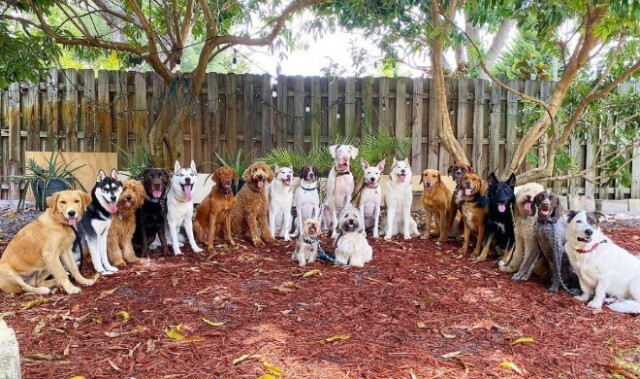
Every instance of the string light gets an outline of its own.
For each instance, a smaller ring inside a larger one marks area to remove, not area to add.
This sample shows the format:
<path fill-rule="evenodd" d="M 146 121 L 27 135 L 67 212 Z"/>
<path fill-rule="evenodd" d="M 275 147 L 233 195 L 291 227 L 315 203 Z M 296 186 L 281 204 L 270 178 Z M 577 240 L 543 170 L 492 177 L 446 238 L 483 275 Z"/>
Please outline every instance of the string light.
<path fill-rule="evenodd" d="M 236 71 L 237 67 L 237 56 L 236 58 L 237 51 L 238 50 L 234 49 L 234 55 L 232 60 L 232 64 L 231 67 L 232 71 Z"/>
<path fill-rule="evenodd" d="M 277 97 L 277 87 L 274 83 L 272 86 L 272 97 L 275 98 Z"/>
<path fill-rule="evenodd" d="M 308 113 L 310 113 L 310 107 L 308 106 L 305 107 L 305 112 Z"/>
<path fill-rule="evenodd" d="M 340 111 L 337 111 L 336 116 L 337 119 L 340 119 L 341 118 L 341 114 Z"/>

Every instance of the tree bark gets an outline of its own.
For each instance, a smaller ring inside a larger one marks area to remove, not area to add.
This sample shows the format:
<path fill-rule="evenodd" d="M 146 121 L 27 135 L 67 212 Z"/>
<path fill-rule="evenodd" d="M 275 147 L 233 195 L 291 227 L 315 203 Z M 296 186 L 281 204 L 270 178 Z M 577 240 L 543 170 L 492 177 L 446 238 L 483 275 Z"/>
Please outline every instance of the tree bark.
<path fill-rule="evenodd" d="M 491 69 L 499 57 L 506 44 L 510 34 L 515 25 L 515 21 L 512 19 L 507 19 L 502 23 L 493 40 L 488 50 L 486 55 L 485 64 L 487 68 Z M 482 79 L 489 80 L 489 78 L 484 71 L 480 70 L 479 74 L 479 78 Z"/>

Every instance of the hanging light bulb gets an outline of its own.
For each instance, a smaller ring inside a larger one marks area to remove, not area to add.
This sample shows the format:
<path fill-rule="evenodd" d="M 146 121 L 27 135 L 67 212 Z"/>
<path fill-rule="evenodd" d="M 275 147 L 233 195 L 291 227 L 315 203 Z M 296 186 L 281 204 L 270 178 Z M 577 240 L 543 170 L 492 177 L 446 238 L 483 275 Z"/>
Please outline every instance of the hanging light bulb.
<path fill-rule="evenodd" d="M 364 119 L 365 117 L 365 112 L 363 111 L 359 114 L 361 115 L 361 119 Z"/>
<path fill-rule="evenodd" d="M 384 97 L 383 96 L 382 110 L 385 111 L 386 111 L 386 101 Z"/>
<path fill-rule="evenodd" d="M 236 71 L 237 67 L 237 58 L 236 56 L 237 52 L 235 48 L 234 50 L 234 55 L 232 60 L 232 64 L 231 67 L 232 71 Z"/>
<path fill-rule="evenodd" d="M 308 113 L 310 113 L 310 107 L 308 106 L 305 107 L 305 112 Z"/>
<path fill-rule="evenodd" d="M 272 97 L 275 98 L 277 97 L 277 89 L 276 84 L 273 84 L 272 87 Z"/>
<path fill-rule="evenodd" d="M 336 118 L 339 119 L 341 118 L 341 115 L 339 111 L 338 111 L 336 115 Z"/>

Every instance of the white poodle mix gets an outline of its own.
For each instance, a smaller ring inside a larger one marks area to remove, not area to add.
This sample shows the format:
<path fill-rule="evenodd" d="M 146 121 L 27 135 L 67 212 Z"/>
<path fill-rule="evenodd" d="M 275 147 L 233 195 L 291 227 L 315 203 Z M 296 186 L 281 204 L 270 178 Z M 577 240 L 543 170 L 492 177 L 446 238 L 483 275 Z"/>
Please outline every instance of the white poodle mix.
<path fill-rule="evenodd" d="M 567 241 L 564 246 L 565 250 L 578 277 L 583 294 L 575 298 L 581 301 L 588 301 L 588 308 L 601 309 L 606 296 L 613 298 L 608 307 L 617 312 L 630 313 L 640 313 L 640 259 L 616 244 L 602 233 L 599 223 L 607 217 L 601 213 L 593 211 L 569 211 L 563 215 L 567 220 Z"/>
<path fill-rule="evenodd" d="M 342 211 L 338 219 L 338 226 L 339 234 L 336 240 L 335 257 L 336 261 L 342 264 L 357 267 L 363 267 L 365 263 L 372 261 L 372 249 L 364 235 L 360 232 L 361 226 L 360 212 L 356 208 L 348 207 Z"/>
<path fill-rule="evenodd" d="M 390 179 L 387 185 L 385 194 L 386 216 L 386 233 L 384 239 L 389 240 L 395 235 L 401 233 L 406 240 L 412 238 L 412 236 L 419 235 L 416 221 L 411 218 L 411 209 L 413 198 L 411 182 L 412 178 L 412 173 L 408 158 L 399 161 L 394 158 L 390 173 Z"/>
<path fill-rule="evenodd" d="M 269 228 L 274 237 L 281 237 L 286 241 L 291 241 L 290 232 L 293 221 L 292 212 L 294 193 L 292 184 L 293 180 L 293 170 L 292 166 L 280 167 L 276 165 L 274 170 L 275 178 L 268 186 L 268 210 Z"/>
<path fill-rule="evenodd" d="M 362 221 L 364 219 L 362 231 L 366 236 L 366 230 L 373 228 L 372 235 L 375 239 L 379 237 L 379 224 L 380 208 L 382 197 L 382 190 L 379 185 L 381 173 L 383 172 L 385 164 L 385 160 L 380 161 L 376 166 L 370 166 L 366 159 L 361 159 L 361 165 L 364 171 L 364 180 L 359 203 L 360 214 Z"/>
<path fill-rule="evenodd" d="M 354 179 L 350 169 L 350 160 L 356 158 L 359 153 L 359 148 L 349 145 L 331 145 L 329 150 L 334 162 L 327 179 L 326 194 L 326 199 L 322 206 L 323 228 L 332 232 L 331 236 L 335 239 L 338 233 L 337 220 L 338 216 L 344 208 L 350 206 L 351 197 L 354 189 Z"/>

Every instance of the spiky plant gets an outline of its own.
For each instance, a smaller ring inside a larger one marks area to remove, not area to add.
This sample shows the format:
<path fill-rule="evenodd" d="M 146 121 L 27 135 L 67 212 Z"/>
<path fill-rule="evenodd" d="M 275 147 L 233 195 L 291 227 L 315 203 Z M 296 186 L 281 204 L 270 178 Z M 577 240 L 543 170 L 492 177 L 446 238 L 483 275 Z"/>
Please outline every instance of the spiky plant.
<path fill-rule="evenodd" d="M 363 137 L 362 143 L 360 147 L 360 153 L 361 157 L 367 160 L 371 164 L 376 164 L 382 160 L 386 160 L 388 168 L 394 157 L 398 159 L 403 159 L 408 156 L 409 156 L 411 147 L 411 139 L 407 137 L 403 137 L 399 138 L 391 135 L 390 131 L 385 128 L 381 128 L 376 132 Z"/>
<path fill-rule="evenodd" d="M 295 173 L 298 172 L 304 165 L 309 163 L 311 157 L 298 148 L 292 150 L 282 147 L 275 147 L 264 157 L 260 159 L 272 168 L 277 165 L 281 167 L 286 166 L 292 166 Z"/>

